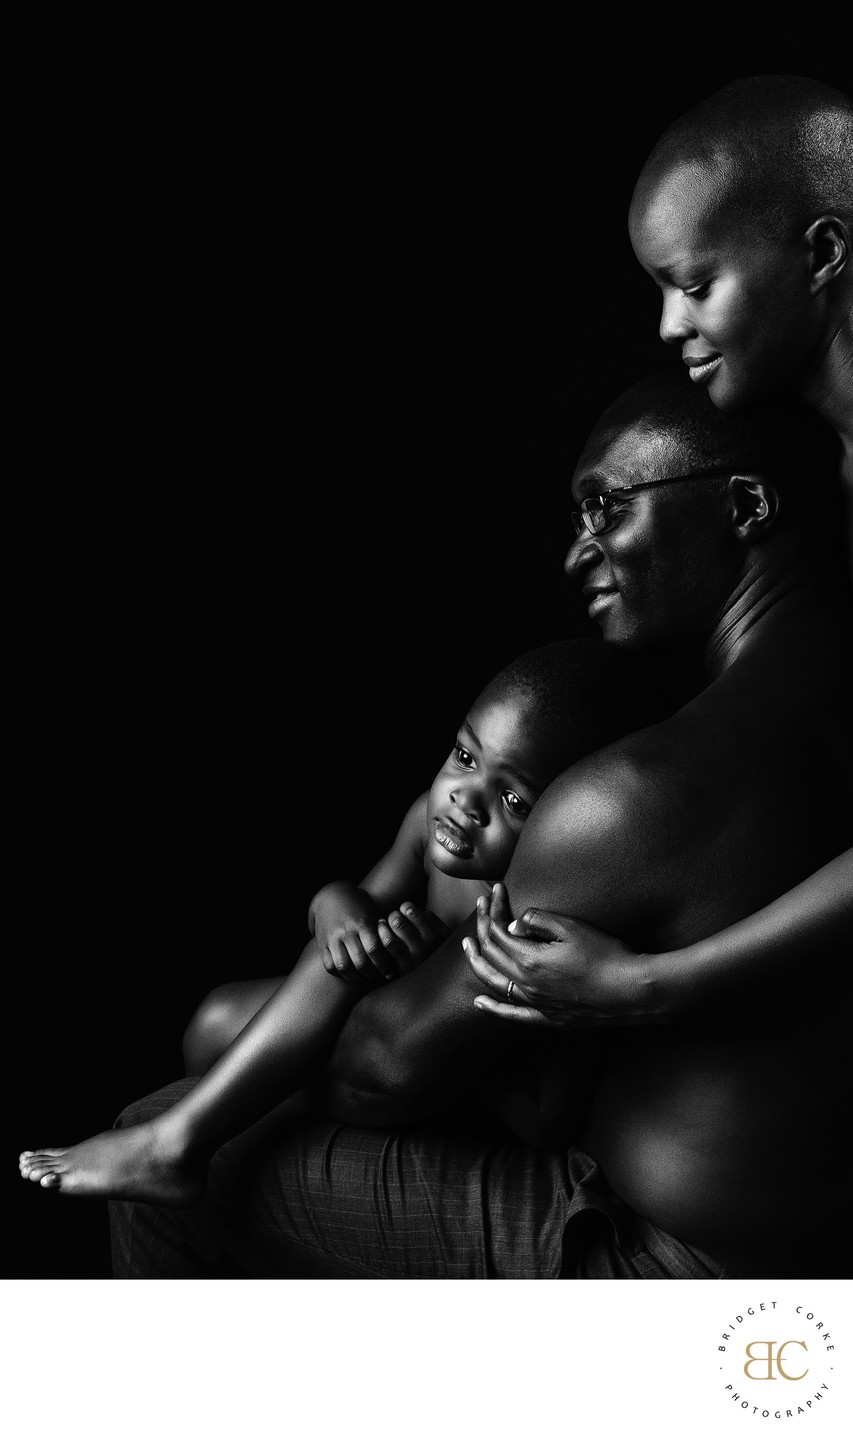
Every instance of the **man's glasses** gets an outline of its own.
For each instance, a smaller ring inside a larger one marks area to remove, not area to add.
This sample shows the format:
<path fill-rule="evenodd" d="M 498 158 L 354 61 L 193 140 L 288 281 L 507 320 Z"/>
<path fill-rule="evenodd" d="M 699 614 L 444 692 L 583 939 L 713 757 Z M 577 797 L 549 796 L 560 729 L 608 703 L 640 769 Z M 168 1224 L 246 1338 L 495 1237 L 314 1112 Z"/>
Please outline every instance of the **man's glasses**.
<path fill-rule="evenodd" d="M 644 489 L 690 480 L 731 475 L 733 471 L 728 468 L 714 468 L 695 473 L 686 474 L 629 485 L 585 498 L 580 505 L 580 511 L 572 512 L 571 517 L 576 535 L 580 536 L 584 531 L 596 536 L 612 528 L 613 519 L 609 507 L 610 500 L 619 501 L 626 495 Z"/>

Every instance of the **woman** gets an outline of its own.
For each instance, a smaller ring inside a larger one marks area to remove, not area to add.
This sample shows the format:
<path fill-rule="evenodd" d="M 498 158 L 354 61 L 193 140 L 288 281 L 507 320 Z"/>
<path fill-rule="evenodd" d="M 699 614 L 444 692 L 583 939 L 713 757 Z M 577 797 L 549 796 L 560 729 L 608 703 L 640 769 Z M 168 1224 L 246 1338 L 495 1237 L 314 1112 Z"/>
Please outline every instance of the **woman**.
<path fill-rule="evenodd" d="M 710 400 L 721 410 L 739 410 L 772 389 L 796 392 L 833 427 L 843 443 L 849 568 L 853 568 L 853 179 L 849 158 L 853 144 L 853 101 L 822 83 L 796 77 L 762 76 L 735 82 L 679 118 L 654 147 L 635 187 L 629 223 L 635 254 L 663 291 L 662 339 L 680 345 L 692 382 L 707 386 Z M 488 989 L 477 1006 L 515 1022 L 562 1026 L 662 1022 L 708 1000 L 724 1001 L 770 976 L 777 980 L 842 936 L 853 937 L 853 851 L 845 853 L 782 898 L 729 929 L 676 952 L 637 955 L 617 940 L 559 915 L 527 912 L 509 927 L 494 915 L 479 952 L 472 950 L 471 965 Z M 639 997 L 655 992 L 654 1013 Z"/>

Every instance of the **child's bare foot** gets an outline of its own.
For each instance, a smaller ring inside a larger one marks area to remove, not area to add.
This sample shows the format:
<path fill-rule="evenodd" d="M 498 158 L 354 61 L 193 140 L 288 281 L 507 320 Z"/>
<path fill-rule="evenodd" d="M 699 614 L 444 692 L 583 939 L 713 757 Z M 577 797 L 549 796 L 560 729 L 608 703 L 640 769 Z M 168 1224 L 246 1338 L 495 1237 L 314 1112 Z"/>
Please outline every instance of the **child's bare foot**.
<path fill-rule="evenodd" d="M 20 1156 L 19 1165 L 22 1178 L 65 1194 L 90 1197 L 134 1199 L 164 1206 L 180 1207 L 191 1206 L 203 1196 L 206 1184 L 206 1163 L 192 1165 L 169 1149 L 154 1124 L 146 1123 L 126 1128 L 106 1131 L 73 1147 L 25 1151 Z"/>

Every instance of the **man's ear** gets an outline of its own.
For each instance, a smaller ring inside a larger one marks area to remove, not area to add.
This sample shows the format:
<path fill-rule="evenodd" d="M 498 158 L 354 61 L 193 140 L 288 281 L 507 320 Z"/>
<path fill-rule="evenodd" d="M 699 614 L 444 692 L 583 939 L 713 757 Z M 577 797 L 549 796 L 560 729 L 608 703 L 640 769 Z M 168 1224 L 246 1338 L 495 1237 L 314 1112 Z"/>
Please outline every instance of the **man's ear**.
<path fill-rule="evenodd" d="M 828 215 L 819 218 L 810 225 L 804 236 L 810 252 L 809 265 L 811 294 L 817 294 L 838 277 L 848 262 L 851 245 L 851 238 L 848 226 L 836 216 Z"/>
<path fill-rule="evenodd" d="M 776 523 L 779 514 L 780 502 L 778 491 L 765 480 L 753 476 L 733 475 L 729 481 L 729 498 L 731 507 L 732 531 L 741 542 L 749 544 L 760 541 Z"/>

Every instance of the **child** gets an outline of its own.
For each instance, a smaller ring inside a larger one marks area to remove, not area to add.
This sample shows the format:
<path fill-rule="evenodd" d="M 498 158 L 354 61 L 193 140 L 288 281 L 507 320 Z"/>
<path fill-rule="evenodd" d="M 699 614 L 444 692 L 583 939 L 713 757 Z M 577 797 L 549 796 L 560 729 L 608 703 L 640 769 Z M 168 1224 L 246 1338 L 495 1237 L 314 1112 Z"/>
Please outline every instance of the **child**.
<path fill-rule="evenodd" d="M 831 426 L 843 443 L 842 475 L 847 506 L 846 561 L 853 568 L 853 99 L 833 88 L 806 77 L 771 75 L 736 80 L 675 120 L 655 145 L 635 186 L 628 220 L 635 255 L 663 292 L 661 338 L 680 347 L 691 381 L 704 387 L 717 409 L 737 411 L 782 391 L 795 392 Z M 490 937 L 470 948 L 474 970 L 489 991 L 476 1000 L 480 1008 L 517 1023 L 555 1025 L 576 1021 L 579 1007 L 635 1022 L 641 960 L 619 941 L 560 915 L 538 914 L 535 932 L 520 914 L 509 929 L 503 899 L 491 913 Z M 700 995 L 737 1005 L 742 978 L 752 983 L 760 953 L 768 982 L 777 983 L 798 970 L 804 957 L 853 932 L 849 896 L 853 888 L 853 853 L 849 850 L 771 906 L 728 930 L 671 954 L 666 984 L 658 977 L 657 1001 L 674 1013 L 689 1009 Z M 556 990 L 534 995 L 517 986 L 515 1006 L 502 1000 L 509 979 L 518 980 L 539 939 L 547 941 Z M 846 538 L 834 514 L 817 509 L 814 528 L 822 544 L 842 546 Z M 569 1004 L 556 989 L 561 981 L 574 997 Z"/>
<path fill-rule="evenodd" d="M 527 815 L 546 785 L 573 761 L 641 723 L 637 683 L 617 681 L 629 672 L 615 653 L 583 640 L 531 650 L 511 663 L 487 685 L 464 720 L 448 758 L 429 789 L 409 809 L 391 849 L 358 886 L 338 881 L 324 886 L 311 902 L 309 921 L 314 935 L 293 971 L 189 1094 L 150 1123 L 100 1134 L 72 1148 L 23 1152 L 20 1163 L 22 1177 L 67 1194 L 133 1198 L 173 1207 L 193 1204 L 204 1192 L 207 1165 L 214 1150 L 311 1078 L 323 1063 L 348 1014 L 367 986 L 405 972 L 429 954 L 505 873 Z"/>

